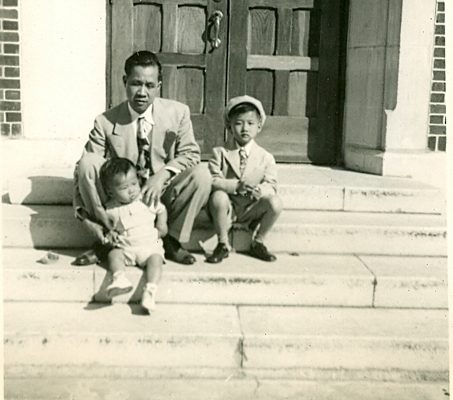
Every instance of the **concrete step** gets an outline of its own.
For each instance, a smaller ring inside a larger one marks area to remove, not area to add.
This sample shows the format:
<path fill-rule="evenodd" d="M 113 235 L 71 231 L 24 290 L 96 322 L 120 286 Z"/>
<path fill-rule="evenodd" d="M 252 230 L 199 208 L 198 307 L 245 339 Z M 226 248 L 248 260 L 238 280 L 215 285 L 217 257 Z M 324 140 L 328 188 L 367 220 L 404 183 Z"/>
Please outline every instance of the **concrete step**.
<path fill-rule="evenodd" d="M 350 211 L 427 213 L 432 214 L 438 214 L 445 211 L 445 200 L 437 188 L 408 179 L 377 176 L 330 168 L 298 165 L 279 165 L 279 172 L 280 179 L 279 192 L 283 199 L 285 208 L 296 209 Z M 59 169 L 36 169 L 25 176 L 21 175 L 10 178 L 8 185 L 9 201 L 13 204 L 56 204 L 63 205 L 72 203 L 72 176 L 73 168 Z"/>
<path fill-rule="evenodd" d="M 196 255 L 197 263 L 189 267 L 170 262 L 165 265 L 163 278 L 159 288 L 158 303 L 279 305 L 328 306 L 435 308 L 448 308 L 447 281 L 447 259 L 435 257 L 378 257 L 374 256 L 305 254 L 300 256 L 280 255 L 276 263 L 265 263 L 241 254 L 234 253 L 221 264 L 213 265 L 205 263 L 202 255 Z M 5 301 L 23 301 L 98 302 L 111 302 L 105 290 L 112 276 L 101 266 L 76 267 L 71 265 L 77 251 L 59 252 L 57 262 L 45 265 L 38 262 L 47 252 L 41 250 L 8 248 L 3 250 L 3 278 L 5 283 L 3 297 Z M 140 300 L 144 282 L 143 271 L 138 268 L 127 268 L 127 275 L 135 287 L 131 293 L 113 298 L 114 303 L 132 303 Z"/>
<path fill-rule="evenodd" d="M 251 399 L 272 400 L 279 399 L 298 400 L 437 400 L 448 397 L 448 381 L 419 383 L 369 382 L 364 381 L 352 382 L 286 380 L 282 379 L 261 379 L 246 376 L 228 379 L 144 379 L 98 379 L 88 378 L 84 379 L 74 378 L 14 378 L 5 380 L 5 400 L 21 400 L 25 399 L 44 400 L 95 400 L 106 399 L 163 400 L 174 399 L 197 400 L 247 400 Z"/>
<path fill-rule="evenodd" d="M 117 371 L 122 371 L 122 377 L 147 377 L 170 369 L 172 375 L 189 370 L 222 371 L 226 378 L 242 371 L 260 375 L 261 370 L 265 376 L 270 371 L 280 371 L 276 374 L 303 377 L 304 371 L 322 370 L 358 372 L 362 377 L 380 372 L 404 374 L 411 379 L 421 379 L 446 380 L 448 372 L 448 331 L 446 310 L 407 310 L 356 308 L 227 306 L 209 305 L 161 305 L 150 317 L 137 305 L 124 305 L 90 308 L 77 303 L 59 303 L 5 302 L 4 307 L 4 358 L 6 379 L 16 376 L 57 376 L 64 371 L 74 377 L 81 373 L 93 377 L 99 374 L 114 376 Z"/>
<path fill-rule="evenodd" d="M 349 253 L 400 255 L 432 255 L 441 256 L 446 255 L 446 217 L 437 215 L 364 213 L 285 210 L 267 240 L 268 246 L 275 252 L 330 253 Z M 8 247 L 28 247 L 61 248 L 84 247 L 89 246 L 92 240 L 84 231 L 80 223 L 74 219 L 72 208 L 68 206 L 28 206 L 3 204 L 3 246 Z M 198 219 L 188 249 L 200 250 L 199 241 L 207 239 L 213 235 L 212 226 L 205 213 L 201 213 Z M 232 233 L 232 244 L 239 252 L 249 249 L 250 233 L 245 226 L 236 226 Z"/>

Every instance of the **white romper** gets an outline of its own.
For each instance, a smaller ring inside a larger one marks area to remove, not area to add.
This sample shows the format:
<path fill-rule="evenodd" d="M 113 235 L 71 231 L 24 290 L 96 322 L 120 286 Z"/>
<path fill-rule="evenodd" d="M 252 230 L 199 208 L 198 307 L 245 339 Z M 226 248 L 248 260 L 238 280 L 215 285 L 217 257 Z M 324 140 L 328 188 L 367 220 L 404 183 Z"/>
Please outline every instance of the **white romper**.
<path fill-rule="evenodd" d="M 165 206 L 159 202 L 157 206 L 152 205 L 148 207 L 139 199 L 138 199 L 129 204 L 122 204 L 116 201 L 110 201 L 106 206 L 107 215 L 113 219 L 115 225 L 115 229 L 120 233 L 118 247 L 124 250 L 125 260 L 127 265 L 136 265 L 143 267 L 150 256 L 156 254 L 161 255 L 164 259 L 164 252 L 162 240 L 158 238 L 158 232 L 155 226 L 156 216 L 165 211 Z"/>

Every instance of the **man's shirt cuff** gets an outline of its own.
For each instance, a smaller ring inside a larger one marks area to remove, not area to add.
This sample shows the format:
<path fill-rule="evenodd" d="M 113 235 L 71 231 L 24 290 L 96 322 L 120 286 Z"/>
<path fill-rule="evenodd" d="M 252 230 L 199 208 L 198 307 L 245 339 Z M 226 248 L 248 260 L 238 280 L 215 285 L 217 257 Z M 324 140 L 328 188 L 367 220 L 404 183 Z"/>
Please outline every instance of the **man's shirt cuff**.
<path fill-rule="evenodd" d="M 170 166 L 165 166 L 164 169 L 169 171 L 173 173 L 174 175 L 178 175 L 181 171 L 177 168 Z"/>

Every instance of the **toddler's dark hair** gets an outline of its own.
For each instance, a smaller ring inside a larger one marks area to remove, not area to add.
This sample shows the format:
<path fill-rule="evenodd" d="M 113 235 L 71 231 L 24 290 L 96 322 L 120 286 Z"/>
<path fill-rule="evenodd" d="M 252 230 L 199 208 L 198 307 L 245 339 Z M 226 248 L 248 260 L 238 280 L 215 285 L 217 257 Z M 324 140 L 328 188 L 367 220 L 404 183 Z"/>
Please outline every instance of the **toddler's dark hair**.
<path fill-rule="evenodd" d="M 152 52 L 145 50 L 141 50 L 143 51 L 138 51 L 133 53 L 125 62 L 124 68 L 126 76 L 129 76 L 130 72 L 131 72 L 133 67 L 138 66 L 146 67 L 147 66 L 158 66 L 158 80 L 162 82 L 162 67 L 160 62 L 156 54 Z"/>
<path fill-rule="evenodd" d="M 241 103 L 232 108 L 228 114 L 228 121 L 230 121 L 234 118 L 241 114 L 253 111 L 257 114 L 258 119 L 261 121 L 261 116 L 259 111 L 256 106 L 251 103 Z"/>
<path fill-rule="evenodd" d="M 132 170 L 136 171 L 136 167 L 129 159 L 116 157 L 108 160 L 101 166 L 100 171 L 100 177 L 101 183 L 105 191 L 107 192 L 111 184 L 114 177 L 119 174 L 123 174 L 125 175 Z"/>

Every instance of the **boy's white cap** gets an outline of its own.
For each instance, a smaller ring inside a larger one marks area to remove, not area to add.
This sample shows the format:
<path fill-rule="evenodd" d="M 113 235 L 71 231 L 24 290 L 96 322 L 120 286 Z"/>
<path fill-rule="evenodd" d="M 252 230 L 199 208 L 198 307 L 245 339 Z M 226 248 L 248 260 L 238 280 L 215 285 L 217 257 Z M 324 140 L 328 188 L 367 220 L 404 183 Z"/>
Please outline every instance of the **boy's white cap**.
<path fill-rule="evenodd" d="M 251 96 L 247 95 L 243 95 L 230 99 L 226 106 L 224 114 L 224 119 L 226 126 L 229 123 L 228 116 L 231 110 L 238 105 L 244 103 L 249 103 L 255 106 L 259 112 L 261 119 L 261 124 L 264 125 L 266 116 L 264 109 L 261 102 L 257 99 Z"/>

